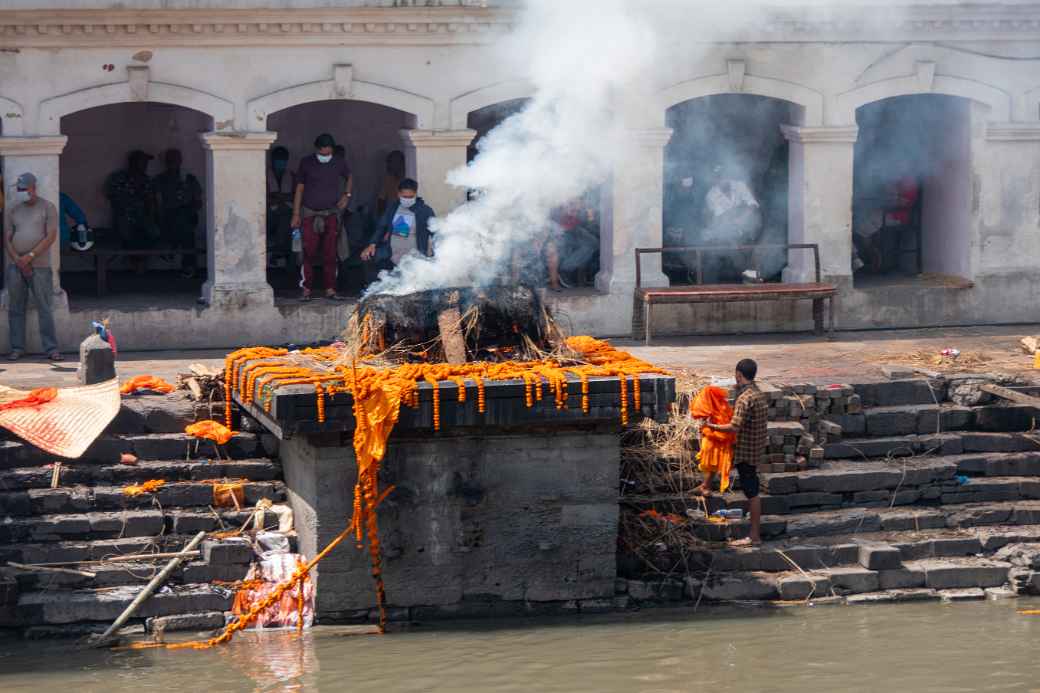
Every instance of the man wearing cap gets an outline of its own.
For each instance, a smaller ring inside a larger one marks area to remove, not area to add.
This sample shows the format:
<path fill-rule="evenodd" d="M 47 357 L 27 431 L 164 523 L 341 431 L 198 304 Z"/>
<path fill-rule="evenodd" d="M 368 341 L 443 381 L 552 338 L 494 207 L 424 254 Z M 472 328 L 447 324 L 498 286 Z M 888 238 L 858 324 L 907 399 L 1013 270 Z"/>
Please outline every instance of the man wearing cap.
<path fill-rule="evenodd" d="M 352 195 L 352 174 L 344 156 L 334 155 L 335 141 L 328 133 L 317 136 L 314 145 L 317 152 L 302 159 L 297 173 L 291 225 L 293 229 L 302 228 L 303 263 L 302 293 L 301 300 L 310 300 L 314 282 L 313 265 L 320 262 L 322 266 L 323 282 L 326 298 L 336 300 L 341 298 L 336 294 L 338 218 L 342 210 L 346 209 Z"/>
<path fill-rule="evenodd" d="M 58 215 L 55 204 L 37 196 L 35 175 L 25 172 L 17 178 L 14 205 L 9 209 L 10 223 L 4 237 L 4 247 L 10 262 L 6 268 L 5 280 L 9 295 L 9 329 L 11 349 L 9 359 L 18 360 L 25 352 L 27 303 L 30 293 L 37 307 L 41 340 L 45 352 L 52 361 L 60 361 L 53 315 L 53 288 L 49 249 L 58 236 Z"/>

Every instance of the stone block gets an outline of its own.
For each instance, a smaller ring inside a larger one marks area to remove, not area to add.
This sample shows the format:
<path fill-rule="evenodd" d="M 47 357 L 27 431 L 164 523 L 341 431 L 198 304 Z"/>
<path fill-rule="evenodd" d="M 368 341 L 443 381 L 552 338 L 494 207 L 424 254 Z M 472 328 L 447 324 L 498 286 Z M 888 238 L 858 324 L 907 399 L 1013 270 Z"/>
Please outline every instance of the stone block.
<path fill-rule="evenodd" d="M 983 506 L 956 511 L 947 516 L 946 522 L 948 527 L 972 527 L 986 525 L 1006 524 L 1011 517 L 1012 509 L 1008 507 L 994 506 Z"/>
<path fill-rule="evenodd" d="M 879 587 L 884 590 L 907 588 L 917 588 L 925 586 L 925 573 L 923 569 L 915 568 L 898 568 L 900 569 L 882 570 L 878 572 Z"/>
<path fill-rule="evenodd" d="M 902 563 L 902 557 L 899 549 L 889 545 L 869 543 L 871 544 L 860 544 L 858 560 L 862 567 L 872 571 L 891 570 L 901 567 Z"/>
<path fill-rule="evenodd" d="M 148 618 L 145 622 L 145 630 L 152 633 L 180 631 L 205 631 L 218 629 L 223 627 L 225 623 L 224 613 L 220 611 L 210 611 L 212 612 L 192 613 Z"/>
<path fill-rule="evenodd" d="M 994 556 L 996 560 L 1007 562 L 1015 566 L 1033 569 L 1040 569 L 1040 544 L 1022 543 L 1013 543 L 1004 546 L 998 550 Z"/>
<path fill-rule="evenodd" d="M 889 469 L 865 471 L 848 470 L 821 471 L 799 477 L 798 487 L 801 492 L 816 491 L 836 494 L 894 488 L 899 485 L 902 479 L 902 474 L 898 469 Z"/>
<path fill-rule="evenodd" d="M 841 534 L 850 534 L 858 532 L 872 532 L 880 530 L 880 517 L 876 512 L 852 510 L 847 512 L 832 514 L 820 513 L 803 516 L 788 520 L 786 529 L 786 533 L 791 536 L 803 536 L 808 537 Z"/>
<path fill-rule="evenodd" d="M 1011 433 L 965 432 L 961 434 L 963 452 L 1015 452 L 1035 450 L 1037 444 L 1019 434 Z"/>
<path fill-rule="evenodd" d="M 79 365 L 77 371 L 77 380 L 80 385 L 91 385 L 111 380 L 116 378 L 115 355 L 110 344 L 95 334 L 88 337 L 81 342 L 79 352 Z"/>
<path fill-rule="evenodd" d="M 930 556 L 941 557 L 949 557 L 974 555 L 982 552 L 982 545 L 979 537 L 949 537 L 947 538 L 937 538 L 927 542 L 928 552 Z"/>
<path fill-rule="evenodd" d="M 750 573 L 730 573 L 711 576 L 702 586 L 702 593 L 704 598 L 713 601 L 762 600 L 776 599 L 779 595 L 775 578 L 769 575 Z"/>
<path fill-rule="evenodd" d="M 845 600 L 846 604 L 851 606 L 860 605 L 869 605 L 881 603 L 891 603 L 896 601 L 895 595 L 887 592 L 872 592 L 866 593 L 849 595 Z"/>
<path fill-rule="evenodd" d="M 875 437 L 885 437 L 909 435 L 917 433 L 917 409 L 913 407 L 892 407 L 888 408 L 868 409 L 866 413 L 866 423 L 867 435 Z"/>
<path fill-rule="evenodd" d="M 884 365 L 879 366 L 883 376 L 890 380 L 904 380 L 913 378 L 915 375 L 914 369 L 904 366 L 883 364 Z"/>
<path fill-rule="evenodd" d="M 945 589 L 975 587 L 987 587 L 1000 586 L 1006 583 L 1008 579 L 1009 564 L 989 561 L 981 561 L 969 563 L 951 561 L 930 560 L 918 562 L 914 567 L 918 567 L 924 570 L 926 579 L 925 586 L 935 589 Z"/>
<path fill-rule="evenodd" d="M 830 591 L 830 581 L 826 576 L 809 574 L 807 578 L 800 574 L 781 576 L 776 583 L 780 600 L 804 600 L 816 596 L 827 596 Z"/>
<path fill-rule="evenodd" d="M 977 588 L 965 588 L 963 589 L 945 589 L 938 592 L 942 601 L 949 602 L 986 599 L 986 595 L 983 589 Z"/>
<path fill-rule="evenodd" d="M 877 591 L 879 587 L 878 572 L 858 567 L 837 567 L 829 569 L 826 573 L 829 577 L 834 590 L 844 593 L 860 593 Z"/>
<path fill-rule="evenodd" d="M 249 564 L 211 564 L 200 561 L 194 561 L 183 566 L 181 580 L 186 584 L 203 584 L 215 581 L 232 582 L 244 579 L 250 568 Z"/>
<path fill-rule="evenodd" d="M 254 552 L 251 542 L 243 538 L 229 538 L 217 541 L 204 541 L 201 548 L 202 558 L 205 562 L 215 564 L 248 564 L 254 560 Z"/>
<path fill-rule="evenodd" d="M 818 492 L 801 492 L 784 496 L 788 503 L 789 507 L 793 508 L 818 506 L 821 507 L 836 507 L 841 505 L 842 501 L 842 496 L 837 494 Z"/>
<path fill-rule="evenodd" d="M 1009 587 L 989 587 L 984 590 L 988 600 L 998 600 L 1013 599 L 1018 597 L 1018 593 L 1013 589 Z"/>

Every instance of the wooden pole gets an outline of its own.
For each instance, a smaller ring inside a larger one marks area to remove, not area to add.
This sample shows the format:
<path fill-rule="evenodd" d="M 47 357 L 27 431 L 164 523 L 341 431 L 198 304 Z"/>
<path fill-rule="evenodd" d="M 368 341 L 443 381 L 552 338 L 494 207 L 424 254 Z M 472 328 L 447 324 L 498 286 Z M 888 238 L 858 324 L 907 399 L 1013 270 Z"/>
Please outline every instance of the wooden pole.
<path fill-rule="evenodd" d="M 65 568 L 24 564 L 9 561 L 6 565 L 20 570 L 29 571 L 35 571 L 73 575 L 91 578 L 95 578 L 97 573 Z"/>
<path fill-rule="evenodd" d="M 993 384 L 983 384 L 978 388 L 982 391 L 996 396 L 1000 398 L 1015 402 L 1020 404 L 1029 405 L 1040 408 L 1040 398 L 1034 397 L 1027 394 L 1015 391 L 1008 388 Z"/>
<path fill-rule="evenodd" d="M 104 633 L 90 640 L 89 644 L 93 647 L 102 647 L 112 639 L 113 635 L 159 587 L 185 558 L 191 554 L 206 536 L 206 531 L 200 531 L 183 550 L 171 559 L 167 564 L 143 589 L 131 603 Z"/>

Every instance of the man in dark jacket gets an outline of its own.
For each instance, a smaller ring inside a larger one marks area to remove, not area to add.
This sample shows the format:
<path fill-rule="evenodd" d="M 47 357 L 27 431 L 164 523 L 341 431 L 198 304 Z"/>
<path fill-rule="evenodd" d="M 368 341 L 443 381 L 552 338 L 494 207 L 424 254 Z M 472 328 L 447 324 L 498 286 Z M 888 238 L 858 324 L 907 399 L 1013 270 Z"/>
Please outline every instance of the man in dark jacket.
<path fill-rule="evenodd" d="M 402 257 L 414 251 L 424 256 L 433 257 L 432 234 L 429 228 L 429 221 L 435 216 L 435 212 L 417 194 L 418 183 L 413 179 L 405 178 L 398 185 L 398 199 L 387 207 L 386 211 L 377 223 L 368 245 L 362 253 L 361 258 L 366 261 L 373 259 L 387 269 L 399 263 Z"/>

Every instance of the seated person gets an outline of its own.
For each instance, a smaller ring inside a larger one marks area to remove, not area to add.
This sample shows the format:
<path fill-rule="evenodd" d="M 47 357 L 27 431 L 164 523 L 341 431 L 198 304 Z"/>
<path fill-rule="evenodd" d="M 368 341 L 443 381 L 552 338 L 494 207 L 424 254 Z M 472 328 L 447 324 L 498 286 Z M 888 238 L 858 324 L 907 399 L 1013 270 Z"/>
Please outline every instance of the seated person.
<path fill-rule="evenodd" d="M 74 237 L 68 221 L 70 218 L 75 224 L 75 232 L 84 232 L 84 241 L 89 222 L 84 212 L 70 196 L 63 192 L 59 196 L 59 236 L 61 247 L 67 247 L 73 242 L 80 243 L 79 234 Z"/>
<path fill-rule="evenodd" d="M 596 232 L 591 231 L 595 220 L 595 212 L 586 205 L 583 199 L 579 198 L 565 205 L 555 219 L 559 231 L 552 235 L 549 241 L 552 247 L 547 247 L 547 262 L 550 280 L 550 289 L 554 284 L 567 289 L 579 283 L 577 275 L 588 274 L 588 269 L 598 254 L 599 246 L 598 227 Z M 572 279 L 570 283 L 561 278 L 561 272 Z"/>
<path fill-rule="evenodd" d="M 273 250 L 286 251 L 290 249 L 291 232 L 290 225 L 293 207 L 294 175 L 288 169 L 290 154 L 288 149 L 282 145 L 271 149 L 270 164 L 266 174 L 267 197 L 267 231 L 268 247 Z"/>
<path fill-rule="evenodd" d="M 436 216 L 434 210 L 426 204 L 422 198 L 417 196 L 418 184 L 414 179 L 405 178 L 398 184 L 398 199 L 387 207 L 386 211 L 379 220 L 366 248 L 361 255 L 362 260 L 368 261 L 375 259 L 377 266 L 382 265 L 381 269 L 388 269 L 398 264 L 405 255 L 415 254 L 429 257 L 433 257 L 433 235 L 429 227 L 429 220 Z"/>

